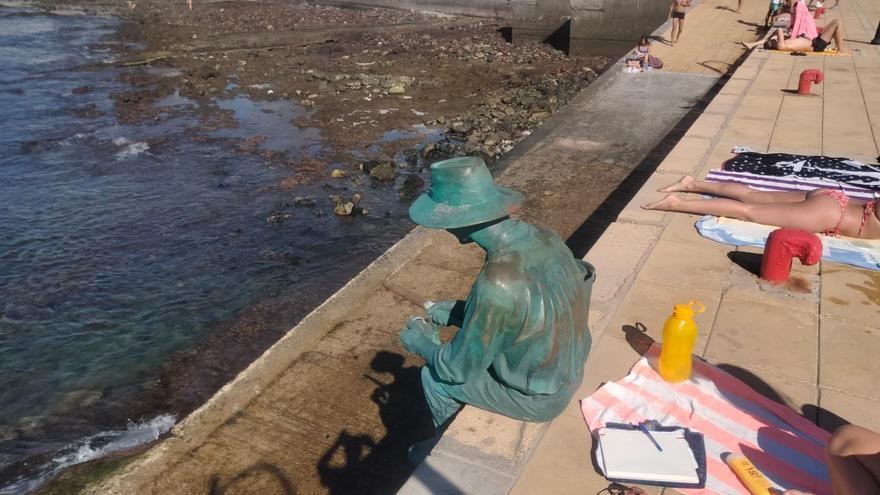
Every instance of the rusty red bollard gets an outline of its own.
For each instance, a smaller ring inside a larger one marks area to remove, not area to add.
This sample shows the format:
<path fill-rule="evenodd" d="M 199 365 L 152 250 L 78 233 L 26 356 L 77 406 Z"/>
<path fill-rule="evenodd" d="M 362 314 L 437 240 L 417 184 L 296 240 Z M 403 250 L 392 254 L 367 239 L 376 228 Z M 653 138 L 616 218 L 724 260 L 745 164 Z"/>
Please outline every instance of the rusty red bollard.
<path fill-rule="evenodd" d="M 825 10 L 825 8 L 823 7 L 817 7 L 814 14 L 814 19 L 820 19 Z"/>
<path fill-rule="evenodd" d="M 762 262 L 760 276 L 763 280 L 773 283 L 782 283 L 788 281 L 793 258 L 798 258 L 803 266 L 810 266 L 815 264 L 820 260 L 822 253 L 822 244 L 820 239 L 816 234 L 802 230 L 789 228 L 780 228 L 769 234 L 765 247 Z"/>
<path fill-rule="evenodd" d="M 810 94 L 811 84 L 814 83 L 822 83 L 824 79 L 824 75 L 822 71 L 817 69 L 807 69 L 802 72 L 799 79 L 798 92 L 799 95 L 806 95 Z"/>

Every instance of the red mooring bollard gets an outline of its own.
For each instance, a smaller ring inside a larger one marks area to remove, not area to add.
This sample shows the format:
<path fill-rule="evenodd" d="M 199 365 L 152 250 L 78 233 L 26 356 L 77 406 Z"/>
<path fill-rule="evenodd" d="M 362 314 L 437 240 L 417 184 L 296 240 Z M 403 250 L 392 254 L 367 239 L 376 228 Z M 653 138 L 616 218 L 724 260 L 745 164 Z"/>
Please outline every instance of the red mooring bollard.
<path fill-rule="evenodd" d="M 764 250 L 760 275 L 762 279 L 772 283 L 782 283 L 788 281 L 793 258 L 798 258 L 803 266 L 810 266 L 815 264 L 820 260 L 822 253 L 822 244 L 820 239 L 816 234 L 801 230 L 789 228 L 781 228 L 769 234 Z"/>
<path fill-rule="evenodd" d="M 799 79 L 798 94 L 801 95 L 806 95 L 810 94 L 811 84 L 814 83 L 822 83 L 824 79 L 824 75 L 822 71 L 817 69 L 809 69 L 802 72 Z"/>

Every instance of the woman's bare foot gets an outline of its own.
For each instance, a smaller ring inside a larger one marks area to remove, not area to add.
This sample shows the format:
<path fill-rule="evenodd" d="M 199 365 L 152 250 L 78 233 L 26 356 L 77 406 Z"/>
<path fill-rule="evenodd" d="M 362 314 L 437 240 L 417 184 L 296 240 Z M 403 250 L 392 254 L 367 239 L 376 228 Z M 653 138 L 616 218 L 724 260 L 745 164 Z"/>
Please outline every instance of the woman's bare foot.
<path fill-rule="evenodd" d="M 650 210 L 673 211 L 674 208 L 681 200 L 673 194 L 669 194 L 659 201 L 642 205 L 641 208 L 646 210 Z"/>
<path fill-rule="evenodd" d="M 693 185 L 695 181 L 694 177 L 690 175 L 685 175 L 676 182 L 659 189 L 658 188 L 658 192 L 674 193 L 675 192 L 691 192 L 693 189 Z"/>

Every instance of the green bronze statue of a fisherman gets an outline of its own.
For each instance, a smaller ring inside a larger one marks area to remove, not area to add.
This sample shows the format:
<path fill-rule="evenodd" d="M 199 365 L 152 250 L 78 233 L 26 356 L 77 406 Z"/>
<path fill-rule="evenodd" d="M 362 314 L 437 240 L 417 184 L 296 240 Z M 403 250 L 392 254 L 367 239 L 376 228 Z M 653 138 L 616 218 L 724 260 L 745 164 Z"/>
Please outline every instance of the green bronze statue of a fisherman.
<path fill-rule="evenodd" d="M 525 421 L 549 421 L 564 410 L 581 382 L 583 367 L 591 346 L 588 318 L 591 287 L 594 279 L 593 267 L 575 258 L 561 239 L 552 232 L 508 217 L 511 209 L 522 202 L 522 194 L 496 185 L 481 158 L 465 157 L 438 162 L 431 167 L 432 179 L 431 190 L 414 201 L 408 213 L 415 222 L 426 227 L 447 230 L 462 243 L 474 242 L 486 251 L 486 260 L 472 287 L 466 301 L 439 301 L 428 308 L 428 318 L 412 317 L 400 336 L 401 343 L 409 351 L 427 360 L 421 375 L 425 395 L 436 427 L 442 427 L 465 403 Z M 441 343 L 437 332 L 440 325 L 456 325 L 461 329 L 449 343 Z"/>

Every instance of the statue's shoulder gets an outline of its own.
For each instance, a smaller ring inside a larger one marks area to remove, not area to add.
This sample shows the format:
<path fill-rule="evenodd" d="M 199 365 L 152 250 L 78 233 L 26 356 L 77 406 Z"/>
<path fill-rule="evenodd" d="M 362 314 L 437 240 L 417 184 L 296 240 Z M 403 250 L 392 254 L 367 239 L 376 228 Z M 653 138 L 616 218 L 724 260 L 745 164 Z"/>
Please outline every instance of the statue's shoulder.
<path fill-rule="evenodd" d="M 490 292 L 504 294 L 512 294 L 523 283 L 525 275 L 523 269 L 523 262 L 521 253 L 514 251 L 508 251 L 492 259 L 487 261 L 477 279 L 477 289 L 485 293 Z"/>

